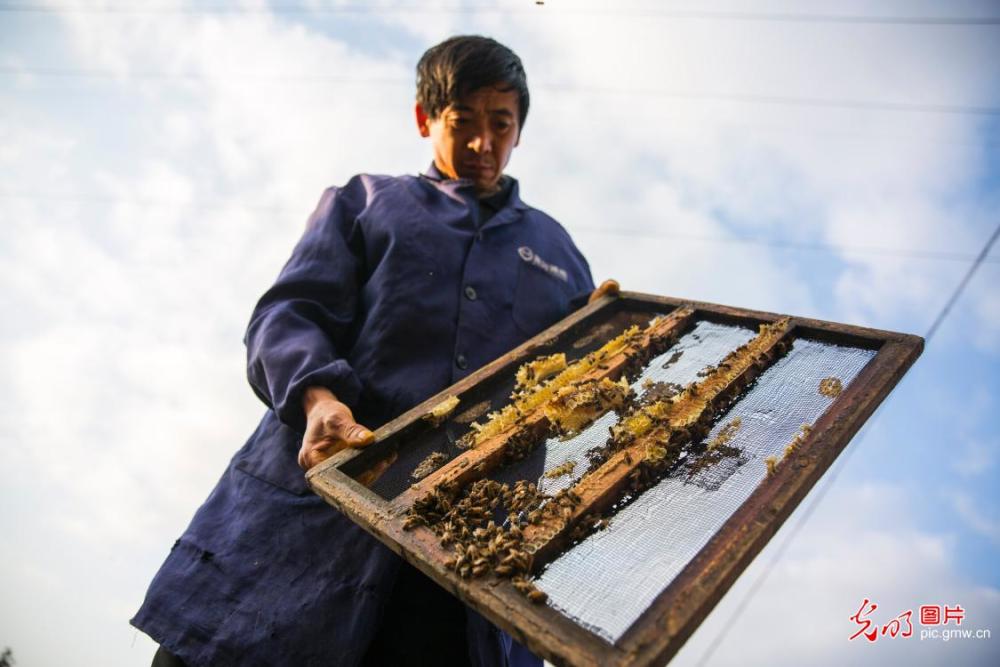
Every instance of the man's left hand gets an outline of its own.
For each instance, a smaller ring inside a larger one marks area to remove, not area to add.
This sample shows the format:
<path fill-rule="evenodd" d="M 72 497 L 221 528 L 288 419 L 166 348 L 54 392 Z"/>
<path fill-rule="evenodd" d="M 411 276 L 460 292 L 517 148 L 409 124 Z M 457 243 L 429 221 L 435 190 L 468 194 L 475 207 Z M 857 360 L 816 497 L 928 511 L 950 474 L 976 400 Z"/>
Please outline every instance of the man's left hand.
<path fill-rule="evenodd" d="M 615 296 L 619 294 L 620 286 L 616 280 L 612 279 L 608 279 L 601 283 L 591 294 L 588 300 L 588 304 L 593 302 L 605 296 Z"/>

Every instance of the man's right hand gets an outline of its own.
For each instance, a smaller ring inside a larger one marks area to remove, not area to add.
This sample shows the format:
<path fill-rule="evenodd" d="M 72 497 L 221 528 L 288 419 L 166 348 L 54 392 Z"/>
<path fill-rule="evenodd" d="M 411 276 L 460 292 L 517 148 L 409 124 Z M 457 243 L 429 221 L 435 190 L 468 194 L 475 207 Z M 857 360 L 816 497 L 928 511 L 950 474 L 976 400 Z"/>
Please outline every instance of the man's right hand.
<path fill-rule="evenodd" d="M 306 428 L 298 458 L 299 466 L 306 470 L 329 458 L 339 451 L 348 447 L 364 447 L 374 442 L 374 434 L 367 428 L 355 422 L 350 408 L 338 400 L 334 394 L 325 388 L 311 386 L 304 394 L 303 403 L 306 419 Z"/>

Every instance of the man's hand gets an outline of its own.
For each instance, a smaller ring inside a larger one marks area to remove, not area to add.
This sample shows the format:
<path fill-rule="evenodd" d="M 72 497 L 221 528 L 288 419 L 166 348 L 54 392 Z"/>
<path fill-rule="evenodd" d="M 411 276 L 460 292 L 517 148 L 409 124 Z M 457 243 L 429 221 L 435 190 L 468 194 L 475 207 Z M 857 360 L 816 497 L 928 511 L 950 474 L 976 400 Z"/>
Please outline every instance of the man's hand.
<path fill-rule="evenodd" d="M 311 387 L 304 393 L 303 404 L 306 417 L 306 428 L 298 458 L 299 466 L 306 470 L 329 458 L 339 451 L 348 447 L 364 447 L 374 442 L 374 434 L 367 428 L 355 422 L 350 408 L 338 400 L 334 394 L 325 388 Z"/>
<path fill-rule="evenodd" d="M 620 289 L 619 283 L 613 279 L 607 279 L 591 293 L 587 303 L 591 303 L 605 296 L 614 296 L 618 294 Z"/>

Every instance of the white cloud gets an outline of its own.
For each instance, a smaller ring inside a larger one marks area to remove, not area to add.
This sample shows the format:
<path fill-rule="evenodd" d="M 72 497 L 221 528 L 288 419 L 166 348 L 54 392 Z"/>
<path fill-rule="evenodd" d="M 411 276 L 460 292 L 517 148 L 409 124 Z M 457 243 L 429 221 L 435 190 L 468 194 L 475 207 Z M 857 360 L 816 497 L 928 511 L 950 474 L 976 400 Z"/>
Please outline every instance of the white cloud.
<path fill-rule="evenodd" d="M 724 630 L 726 639 L 715 647 L 707 664 L 796 665 L 890 664 L 938 665 L 943 663 L 989 665 L 996 655 L 995 640 L 920 641 L 919 608 L 921 604 L 960 605 L 967 611 L 962 628 L 989 629 L 995 634 L 1000 623 L 1000 590 L 975 584 L 956 569 L 956 536 L 920 530 L 905 509 L 913 504 L 908 492 L 899 487 L 843 482 L 834 489 L 768 575 L 734 625 L 728 626 L 739 604 L 747 597 L 751 585 L 773 562 L 777 549 L 802 512 L 794 515 L 700 627 L 671 664 L 698 665 Z M 880 627 L 905 610 L 913 611 L 914 636 L 908 639 L 880 637 L 873 645 L 863 639 L 849 640 L 859 627 L 849 620 L 866 597 L 879 607 L 869 618 Z"/>
<path fill-rule="evenodd" d="M 360 171 L 411 173 L 429 161 L 410 119 L 413 93 L 406 85 L 360 85 L 323 79 L 410 80 L 415 53 L 396 45 L 379 54 L 328 36 L 294 15 L 67 12 L 61 19 L 72 38 L 72 66 L 115 72 L 88 97 L 102 120 L 39 97 L 39 77 L 16 79 L 0 122 L 0 164 L 8 192 L 80 194 L 83 198 L 10 197 L 2 199 L 0 306 L 19 315 L 0 324 L 0 364 L 6 371 L 0 417 L 2 469 L 14 514 L 5 514 L 23 547 L 3 557 L 5 590 L 24 605 L 23 614 L 3 606 L 4 623 L 32 647 L 18 653 L 24 662 L 61 664 L 80 657 L 47 642 L 38 618 L 62 626 L 93 663 L 135 664 L 126 620 L 157 564 L 263 409 L 244 385 L 240 339 L 250 308 L 285 260 L 322 188 Z M 927 304 L 943 300 L 959 265 L 920 264 L 845 254 L 823 275 L 776 248 L 710 243 L 689 238 L 755 236 L 844 244 L 975 251 L 991 209 L 981 199 L 958 211 L 950 205 L 983 170 L 977 124 L 966 117 L 708 101 L 689 97 L 611 94 L 601 88 L 760 94 L 932 103 L 942 99 L 979 103 L 997 71 L 981 66 L 991 47 L 978 41 L 929 43 L 901 30 L 630 19 L 530 13 L 401 12 L 370 20 L 427 44 L 455 31 L 492 33 L 522 53 L 533 85 L 533 110 L 511 171 L 522 178 L 524 197 L 564 221 L 590 259 L 597 279 L 614 275 L 626 288 L 761 308 L 878 323 L 926 317 Z M 720 654 L 747 645 L 748 656 L 766 664 L 774 619 L 795 620 L 787 660 L 811 663 L 809 645 L 848 661 L 875 655 L 841 641 L 846 618 L 869 591 L 888 606 L 917 604 L 913 594 L 956 595 L 997 619 L 995 591 L 977 591 L 954 573 L 954 543 L 913 526 L 860 523 L 847 511 L 795 546 Z M 990 267 L 985 267 L 965 302 L 980 348 L 995 353 L 1000 318 Z M 906 501 L 888 489 L 862 489 L 861 499 L 843 499 L 857 513 Z M 74 586 L 89 592 L 87 612 L 60 602 Z M 38 60 L 22 54 L 3 60 L 18 65 Z M 553 82 L 597 92 L 554 90 Z"/>
<path fill-rule="evenodd" d="M 979 503 L 968 493 L 955 491 L 951 495 L 951 504 L 960 519 L 975 532 L 987 538 L 995 544 L 1000 545 L 1000 521 L 989 515 L 990 510 Z"/>
<path fill-rule="evenodd" d="M 959 455 L 953 464 L 953 468 L 961 475 L 967 477 L 981 476 L 991 471 L 995 463 L 997 450 L 1000 449 L 996 443 L 989 443 L 976 439 L 966 439 L 959 451 Z"/>

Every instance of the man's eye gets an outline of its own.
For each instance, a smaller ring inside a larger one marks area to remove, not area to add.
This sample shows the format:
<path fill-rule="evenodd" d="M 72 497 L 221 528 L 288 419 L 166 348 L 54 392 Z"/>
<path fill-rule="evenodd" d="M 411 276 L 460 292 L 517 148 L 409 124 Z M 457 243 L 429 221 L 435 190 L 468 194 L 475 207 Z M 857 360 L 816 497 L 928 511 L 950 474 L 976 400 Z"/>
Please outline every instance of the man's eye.
<path fill-rule="evenodd" d="M 467 118 L 460 117 L 456 117 L 452 119 L 452 124 L 457 127 L 465 126 L 469 122 Z"/>

